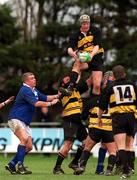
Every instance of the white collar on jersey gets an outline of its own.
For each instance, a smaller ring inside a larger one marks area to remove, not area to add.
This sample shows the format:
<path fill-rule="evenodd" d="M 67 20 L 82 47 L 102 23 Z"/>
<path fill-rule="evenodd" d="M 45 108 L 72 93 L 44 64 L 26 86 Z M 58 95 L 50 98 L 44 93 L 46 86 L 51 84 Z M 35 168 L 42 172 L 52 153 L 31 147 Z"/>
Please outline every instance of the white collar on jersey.
<path fill-rule="evenodd" d="M 32 89 L 33 90 L 35 90 L 35 87 L 33 87 L 33 88 L 28 85 L 29 84 L 23 83 L 23 85 L 28 87 Z"/>
<path fill-rule="evenodd" d="M 33 88 L 28 85 L 29 84 L 23 83 L 23 85 L 29 87 L 32 91 L 37 99 L 38 99 L 38 94 L 36 90 L 35 91 L 35 87 L 33 87 Z"/>
<path fill-rule="evenodd" d="M 87 33 L 83 32 L 81 32 L 86 38 Z"/>

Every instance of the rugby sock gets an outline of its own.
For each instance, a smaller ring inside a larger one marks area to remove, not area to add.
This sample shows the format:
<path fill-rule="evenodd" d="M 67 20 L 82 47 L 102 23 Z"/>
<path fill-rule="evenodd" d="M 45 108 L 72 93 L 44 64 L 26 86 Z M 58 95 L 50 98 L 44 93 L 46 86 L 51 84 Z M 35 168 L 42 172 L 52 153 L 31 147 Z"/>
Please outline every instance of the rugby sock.
<path fill-rule="evenodd" d="M 17 154 L 16 153 L 12 160 L 8 163 L 10 167 L 11 166 L 14 166 L 15 167 L 18 162 Z M 28 154 L 28 151 L 26 149 L 25 156 Z"/>
<path fill-rule="evenodd" d="M 84 146 L 83 148 L 83 146 L 79 146 L 76 153 L 74 158 L 71 163 L 74 164 L 76 164 L 77 165 L 83 151 Z"/>
<path fill-rule="evenodd" d="M 129 167 L 134 170 L 134 166 L 135 156 L 135 152 L 133 151 L 127 151 L 128 163 Z"/>
<path fill-rule="evenodd" d="M 90 156 L 90 151 L 84 150 L 81 156 L 80 160 L 80 164 L 81 168 L 83 165 L 85 167 Z"/>
<path fill-rule="evenodd" d="M 19 164 L 23 164 L 26 151 L 26 147 L 23 145 L 18 145 L 17 154 L 18 162 Z"/>
<path fill-rule="evenodd" d="M 129 152 L 131 153 L 131 167 L 134 171 L 135 167 L 134 168 L 135 161 L 135 152 L 133 151 Z"/>
<path fill-rule="evenodd" d="M 108 159 L 108 163 L 107 170 L 108 170 L 112 171 L 115 163 L 116 161 L 116 156 L 114 155 L 110 155 Z"/>
<path fill-rule="evenodd" d="M 63 161 L 65 158 L 65 157 L 63 154 L 59 153 L 58 153 L 58 155 L 56 163 L 55 168 L 60 167 L 61 167 L 61 165 Z"/>
<path fill-rule="evenodd" d="M 18 162 L 17 153 L 13 158 L 8 164 L 10 165 L 8 166 L 15 167 Z"/>
<path fill-rule="evenodd" d="M 121 162 L 120 161 L 118 151 L 116 154 L 116 167 L 120 167 L 121 166 Z"/>
<path fill-rule="evenodd" d="M 128 162 L 127 152 L 123 149 L 118 151 L 120 161 L 123 168 L 123 174 L 128 174 L 129 173 Z"/>
<path fill-rule="evenodd" d="M 26 148 L 25 157 L 29 152 L 30 151 Z"/>
<path fill-rule="evenodd" d="M 96 172 L 103 172 L 104 165 L 103 167 L 103 165 L 105 158 L 107 150 L 104 148 L 100 147 L 98 154 L 98 162 L 96 170 Z"/>

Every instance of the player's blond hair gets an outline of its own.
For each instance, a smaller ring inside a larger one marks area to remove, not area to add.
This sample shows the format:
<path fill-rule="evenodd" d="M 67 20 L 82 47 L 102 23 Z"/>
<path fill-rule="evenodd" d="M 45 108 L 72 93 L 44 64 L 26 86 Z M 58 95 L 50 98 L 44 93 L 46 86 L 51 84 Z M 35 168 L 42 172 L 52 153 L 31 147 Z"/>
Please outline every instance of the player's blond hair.
<path fill-rule="evenodd" d="M 29 76 L 34 75 L 32 72 L 27 72 L 23 74 L 22 77 L 22 81 L 25 82 Z"/>

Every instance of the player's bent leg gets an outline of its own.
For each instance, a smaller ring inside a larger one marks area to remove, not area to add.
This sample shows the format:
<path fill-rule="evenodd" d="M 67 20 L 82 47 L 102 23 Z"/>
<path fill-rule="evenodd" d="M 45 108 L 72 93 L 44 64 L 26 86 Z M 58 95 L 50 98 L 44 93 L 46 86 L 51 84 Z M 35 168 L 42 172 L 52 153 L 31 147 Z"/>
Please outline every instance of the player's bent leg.
<path fill-rule="evenodd" d="M 26 150 L 25 157 L 29 152 L 30 150 L 31 152 L 32 148 L 32 137 L 30 136 L 29 135 L 28 140 L 26 144 Z M 28 166 L 24 165 L 23 164 L 23 168 L 25 172 L 24 174 L 32 174 L 32 171 L 28 169 Z"/>
<path fill-rule="evenodd" d="M 102 77 L 102 71 L 92 71 L 92 76 L 93 84 L 93 88 L 92 93 L 96 95 L 99 95 L 100 93 L 100 88 Z"/>
<path fill-rule="evenodd" d="M 84 148 L 84 146 L 79 146 L 75 155 L 73 159 L 68 166 L 70 168 L 74 170 L 75 171 L 78 167 L 78 161 L 81 156 L 82 152 Z"/>
<path fill-rule="evenodd" d="M 81 73 L 80 66 L 80 62 L 79 61 L 75 61 L 74 65 L 73 66 L 72 70 L 70 74 L 70 82 L 68 87 L 67 90 L 69 93 L 72 93 L 73 89 L 75 86 L 79 76 Z"/>
<path fill-rule="evenodd" d="M 24 128 L 21 123 L 17 121 L 19 124 L 15 123 L 17 122 L 12 122 L 16 125 L 17 124 L 17 126 L 13 126 L 11 129 L 15 132 L 14 133 L 18 138 L 22 144 L 19 144 L 17 149 L 17 153 L 16 154 L 13 158 L 5 167 L 5 169 L 9 171 L 11 174 L 15 174 L 15 172 L 17 173 L 16 169 L 16 165 L 19 161 L 23 161 L 25 156 L 26 148 L 25 143 L 26 145 L 27 139 L 28 137 Z M 15 128 L 16 127 L 18 128 Z"/>
<path fill-rule="evenodd" d="M 90 152 L 92 148 L 93 148 L 96 143 L 96 142 L 91 139 L 90 136 L 87 136 L 86 140 L 85 141 L 85 146 L 80 159 L 79 163 L 79 167 L 75 170 L 74 174 L 77 175 L 78 175 L 82 174 L 85 170 L 87 162 L 90 156 Z"/>
<path fill-rule="evenodd" d="M 19 174 L 23 174 L 21 175 L 27 174 L 31 174 L 32 172 L 25 167 L 24 166 L 24 160 L 26 153 L 26 151 L 27 147 L 25 147 L 29 144 L 31 144 L 31 139 L 26 130 L 27 129 L 20 129 L 15 131 L 15 135 L 19 138 L 20 142 L 19 146 L 18 147 L 17 152 L 18 162 L 16 166 L 16 172 Z M 30 145 L 29 148 L 31 148 Z"/>
<path fill-rule="evenodd" d="M 70 74 L 70 82 L 68 88 L 60 88 L 59 90 L 62 94 L 63 95 L 70 96 L 72 93 L 73 89 L 78 81 L 79 81 L 79 79 L 81 75 L 82 70 L 83 70 L 88 68 L 88 64 L 87 63 L 83 63 L 79 61 L 75 61 L 74 65 L 73 66 L 72 70 Z"/>

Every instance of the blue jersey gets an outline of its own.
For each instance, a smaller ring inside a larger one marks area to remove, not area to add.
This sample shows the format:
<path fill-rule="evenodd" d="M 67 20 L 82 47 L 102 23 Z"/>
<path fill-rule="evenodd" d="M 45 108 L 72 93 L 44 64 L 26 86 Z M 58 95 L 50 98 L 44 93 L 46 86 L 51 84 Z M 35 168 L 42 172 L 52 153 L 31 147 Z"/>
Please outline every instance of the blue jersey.
<path fill-rule="evenodd" d="M 47 96 L 41 93 L 35 88 L 36 89 L 31 89 L 31 88 L 25 85 L 23 85 L 19 91 L 15 100 L 15 102 L 11 110 L 10 111 L 8 118 L 9 120 L 12 119 L 18 119 L 28 125 L 31 123 L 33 115 L 35 110 L 35 106 L 34 106 L 37 101 L 47 101 Z"/>

